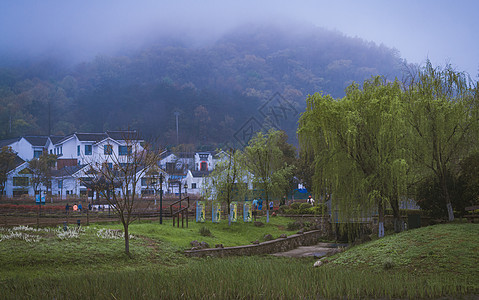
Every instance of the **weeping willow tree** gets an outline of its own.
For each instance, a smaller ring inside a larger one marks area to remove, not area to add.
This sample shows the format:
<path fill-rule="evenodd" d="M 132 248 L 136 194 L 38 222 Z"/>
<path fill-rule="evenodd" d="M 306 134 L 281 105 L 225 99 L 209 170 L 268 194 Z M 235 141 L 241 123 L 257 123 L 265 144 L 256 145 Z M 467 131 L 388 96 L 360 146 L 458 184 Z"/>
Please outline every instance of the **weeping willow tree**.
<path fill-rule="evenodd" d="M 469 154 L 472 149 L 477 148 L 478 104 L 478 87 L 471 82 L 464 73 L 456 72 L 451 66 L 447 66 L 443 69 L 433 67 L 431 63 L 427 62 L 425 67 L 411 73 L 406 84 L 405 93 L 408 113 L 407 118 L 409 124 L 412 129 L 409 139 L 409 144 L 411 159 L 415 167 L 415 173 L 418 178 L 423 178 L 431 175 L 435 177 L 442 194 L 441 200 L 447 209 L 449 221 L 454 220 L 454 213 L 451 201 L 451 197 L 447 182 L 457 167 L 459 160 Z"/>
<path fill-rule="evenodd" d="M 315 94 L 307 98 L 307 108 L 300 119 L 298 131 L 301 149 L 315 156 L 315 174 L 313 178 L 314 191 L 318 193 L 327 189 L 332 193 L 332 211 L 337 210 L 339 222 L 348 225 L 358 218 L 367 216 L 377 209 L 379 214 L 379 237 L 384 236 L 384 211 L 387 204 L 391 205 L 396 223 L 399 224 L 399 197 L 405 195 L 407 166 L 405 145 L 404 141 L 406 134 L 401 87 L 397 81 L 389 83 L 379 76 L 364 82 L 362 89 L 355 83 L 348 87 L 344 99 L 334 99 L 328 95 Z"/>

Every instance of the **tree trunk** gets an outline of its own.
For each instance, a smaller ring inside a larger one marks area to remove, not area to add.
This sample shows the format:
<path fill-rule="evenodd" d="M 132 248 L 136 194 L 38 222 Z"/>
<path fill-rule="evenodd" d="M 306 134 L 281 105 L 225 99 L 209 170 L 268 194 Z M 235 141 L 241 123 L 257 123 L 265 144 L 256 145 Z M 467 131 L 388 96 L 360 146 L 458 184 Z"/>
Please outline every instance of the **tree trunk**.
<path fill-rule="evenodd" d="M 443 192 L 443 196 L 445 200 L 448 216 L 449 221 L 453 221 L 454 219 L 454 214 L 452 206 L 448 189 L 447 184 L 446 174 L 442 174 L 441 183 Z"/>
<path fill-rule="evenodd" d="M 378 237 L 380 238 L 384 237 L 384 210 L 383 201 L 384 200 L 380 199 L 378 205 L 379 222 L 378 223 Z"/>
<path fill-rule="evenodd" d="M 124 228 L 124 232 L 125 246 L 125 252 L 130 258 L 129 243 L 129 237 L 128 226 L 127 224 L 123 224 Z"/>
<path fill-rule="evenodd" d="M 394 229 L 396 233 L 397 233 L 401 232 L 403 228 L 401 218 L 400 219 L 399 201 L 397 196 L 390 197 L 392 198 L 391 205 L 393 213 L 393 217 Z"/>

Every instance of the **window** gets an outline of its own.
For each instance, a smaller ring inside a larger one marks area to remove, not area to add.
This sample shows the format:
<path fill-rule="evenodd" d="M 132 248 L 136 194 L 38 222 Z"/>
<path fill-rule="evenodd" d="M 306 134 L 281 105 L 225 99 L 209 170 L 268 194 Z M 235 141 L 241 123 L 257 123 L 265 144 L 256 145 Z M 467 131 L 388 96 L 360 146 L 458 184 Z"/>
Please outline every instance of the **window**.
<path fill-rule="evenodd" d="M 38 158 L 42 155 L 42 151 L 40 150 L 34 150 L 34 158 Z"/>
<path fill-rule="evenodd" d="M 157 185 L 157 178 L 143 177 L 141 179 L 141 185 L 144 186 L 153 186 Z"/>
<path fill-rule="evenodd" d="M 201 162 L 200 165 L 200 171 L 208 171 L 208 163 L 206 162 Z"/>
<path fill-rule="evenodd" d="M 192 189 L 196 189 L 197 187 L 196 183 L 192 183 L 191 186 Z"/>
<path fill-rule="evenodd" d="M 61 189 L 62 187 L 63 182 L 64 181 L 60 180 L 58 182 L 58 188 Z"/>
<path fill-rule="evenodd" d="M 30 169 L 26 168 L 25 168 L 19 172 L 17 173 L 19 174 L 26 175 L 33 174 L 33 173 Z"/>
<path fill-rule="evenodd" d="M 112 145 L 105 145 L 104 148 L 104 155 L 112 155 L 113 153 L 113 149 Z"/>
<path fill-rule="evenodd" d="M 14 190 L 13 192 L 13 196 L 16 197 L 24 195 L 28 195 L 28 190 Z"/>
<path fill-rule="evenodd" d="M 53 154 L 52 152 L 53 152 L 50 148 L 50 152 L 48 153 Z"/>
<path fill-rule="evenodd" d="M 28 186 L 29 184 L 29 178 L 27 177 L 13 177 L 13 185 L 16 186 Z"/>
<path fill-rule="evenodd" d="M 81 152 L 81 149 L 79 144 L 77 147 L 77 156 L 80 156 Z"/>
<path fill-rule="evenodd" d="M 118 153 L 119 151 L 119 155 L 128 155 L 132 153 L 132 146 L 119 146 Z"/>
<path fill-rule="evenodd" d="M 92 145 L 85 145 L 85 155 L 92 155 Z"/>

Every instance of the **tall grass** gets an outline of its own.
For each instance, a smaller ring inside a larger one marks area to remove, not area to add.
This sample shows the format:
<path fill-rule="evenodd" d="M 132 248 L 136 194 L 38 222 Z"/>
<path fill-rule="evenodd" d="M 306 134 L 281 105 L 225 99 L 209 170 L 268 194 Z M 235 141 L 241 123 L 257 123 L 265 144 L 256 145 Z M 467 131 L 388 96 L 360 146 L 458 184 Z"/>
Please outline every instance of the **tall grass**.
<path fill-rule="evenodd" d="M 267 299 L 362 298 L 435 298 L 447 295 L 452 295 L 477 293 L 476 278 L 460 277 L 452 278 L 446 274 L 428 274 L 427 276 L 404 272 L 371 271 L 355 269 L 312 268 L 310 259 L 293 259 L 262 257 L 243 257 L 239 258 L 194 260 L 191 264 L 173 268 L 160 267 L 141 271 L 135 270 L 119 272 L 95 272 L 76 276 L 72 275 L 16 282 L 12 280 L 4 282 L 3 297 L 5 299 L 148 299 Z"/>
<path fill-rule="evenodd" d="M 78 235 L 57 236 L 63 229 L 35 230 L 28 228 L 17 228 L 21 233 L 41 237 L 34 240 L 12 235 L 10 229 L 0 229 L 0 299 L 227 299 L 239 299 L 392 298 L 422 298 L 455 297 L 462 295 L 479 295 L 479 250 L 479 224 L 451 224 L 434 226 L 413 230 L 357 246 L 329 259 L 330 262 L 318 268 L 313 268 L 314 258 L 286 258 L 266 256 L 197 259 L 184 257 L 180 252 L 188 241 L 201 237 L 198 229 L 205 225 L 215 238 L 224 243 L 223 236 L 229 239 L 249 240 L 264 233 L 258 230 L 273 231 L 288 224 L 278 218 L 279 224 L 259 229 L 250 224 L 243 226 L 217 226 L 213 224 L 198 224 L 187 230 L 153 224 L 134 224 L 132 234 L 136 236 L 131 242 L 133 260 L 123 254 L 123 244 L 113 225 L 103 226 L 92 226 L 78 231 Z"/>

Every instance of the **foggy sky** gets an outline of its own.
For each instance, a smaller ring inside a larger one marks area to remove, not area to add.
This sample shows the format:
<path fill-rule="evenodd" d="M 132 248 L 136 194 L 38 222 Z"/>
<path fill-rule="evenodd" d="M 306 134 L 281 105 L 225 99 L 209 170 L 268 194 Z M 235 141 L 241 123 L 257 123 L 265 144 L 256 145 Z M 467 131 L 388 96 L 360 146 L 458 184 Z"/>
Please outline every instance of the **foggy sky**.
<path fill-rule="evenodd" d="M 208 0 L 204 1 L 116 0 L 80 0 L 76 1 L 54 0 L 1 0 L 0 5 L 0 56 L 14 53 L 25 57 L 52 54 L 82 60 L 88 60 L 101 53 L 113 53 L 124 48 L 137 47 L 161 34 L 174 34 L 191 38 L 200 44 L 213 41 L 222 34 L 242 24 L 260 22 L 301 22 L 340 31 L 348 36 L 361 38 L 398 49 L 402 58 L 413 63 L 424 63 L 427 57 L 436 65 L 452 64 L 459 71 L 466 71 L 476 80 L 479 70 L 479 0 L 415 0 L 387 1 L 383 0 L 337 1 L 291 1 L 255 0 L 232 1 Z"/>

